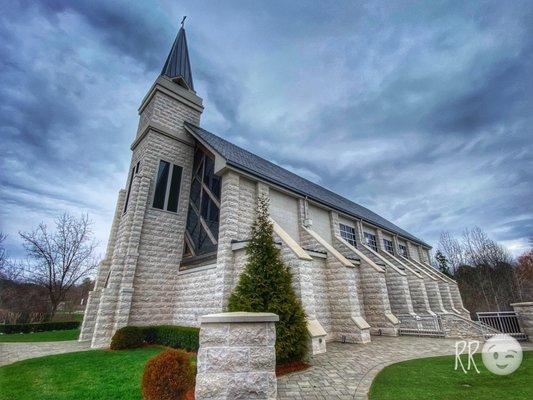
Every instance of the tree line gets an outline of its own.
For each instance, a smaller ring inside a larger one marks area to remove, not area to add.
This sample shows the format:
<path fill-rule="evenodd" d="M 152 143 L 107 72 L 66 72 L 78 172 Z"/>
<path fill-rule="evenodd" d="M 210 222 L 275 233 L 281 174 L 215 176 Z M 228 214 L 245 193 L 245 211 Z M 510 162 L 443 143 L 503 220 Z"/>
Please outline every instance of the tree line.
<path fill-rule="evenodd" d="M 533 301 L 533 250 L 527 251 L 516 259 L 514 259 L 508 249 L 491 238 L 479 227 L 463 230 L 461 235 L 455 236 L 446 231 L 441 233 L 434 259 L 435 266 L 442 272 L 456 280 L 460 289 L 465 307 L 473 313 L 484 311 L 499 311 L 512 310 L 511 302 Z"/>

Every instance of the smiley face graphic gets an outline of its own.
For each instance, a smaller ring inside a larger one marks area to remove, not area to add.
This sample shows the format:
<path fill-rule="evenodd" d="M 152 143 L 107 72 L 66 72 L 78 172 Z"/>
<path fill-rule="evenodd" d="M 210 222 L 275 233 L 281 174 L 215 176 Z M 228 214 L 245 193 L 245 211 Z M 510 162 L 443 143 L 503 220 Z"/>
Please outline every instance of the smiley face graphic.
<path fill-rule="evenodd" d="M 497 375 L 507 375 L 512 373 L 520 366 L 522 359 L 522 350 L 520 344 L 515 339 L 508 335 L 504 334 L 498 334 L 486 341 L 482 350 L 482 359 L 484 364 L 488 370 Z"/>

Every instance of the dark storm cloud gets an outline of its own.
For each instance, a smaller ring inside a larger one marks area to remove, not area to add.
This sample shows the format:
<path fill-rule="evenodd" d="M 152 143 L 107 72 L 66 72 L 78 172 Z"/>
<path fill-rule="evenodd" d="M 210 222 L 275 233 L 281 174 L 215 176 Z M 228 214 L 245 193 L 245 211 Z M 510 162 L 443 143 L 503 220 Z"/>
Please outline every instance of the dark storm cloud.
<path fill-rule="evenodd" d="M 22 1 L 2 5 L 0 20 L 1 126 L 1 228 L 10 234 L 10 247 L 16 252 L 16 233 L 64 209 L 74 212 L 90 211 L 99 239 L 105 243 L 117 190 L 124 185 L 129 158 L 128 148 L 137 127 L 136 108 L 162 66 L 182 15 L 189 15 L 187 27 L 195 87 L 204 102 L 203 126 L 277 163 L 362 203 L 433 244 L 443 228 L 457 232 L 477 224 L 518 253 L 533 234 L 531 141 L 533 98 L 533 8 L 530 2 L 357 2 L 288 2 L 284 1 L 180 2 L 81 1 L 51 0 L 38 2 Z"/>

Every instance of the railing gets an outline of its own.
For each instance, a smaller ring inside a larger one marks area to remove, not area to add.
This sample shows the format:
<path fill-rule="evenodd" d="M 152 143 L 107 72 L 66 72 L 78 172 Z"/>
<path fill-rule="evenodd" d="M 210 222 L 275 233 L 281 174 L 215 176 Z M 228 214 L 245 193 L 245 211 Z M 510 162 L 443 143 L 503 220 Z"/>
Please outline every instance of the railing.
<path fill-rule="evenodd" d="M 429 315 L 415 316 L 407 314 L 402 315 L 396 315 L 400 321 L 399 335 L 421 336 L 444 337 L 445 335 L 439 315 Z"/>
<path fill-rule="evenodd" d="M 508 334 L 518 340 L 527 340 L 527 335 L 522 331 L 519 316 L 513 311 L 503 311 L 501 312 L 476 312 L 478 319 L 481 324 L 497 330 L 502 333 Z"/>

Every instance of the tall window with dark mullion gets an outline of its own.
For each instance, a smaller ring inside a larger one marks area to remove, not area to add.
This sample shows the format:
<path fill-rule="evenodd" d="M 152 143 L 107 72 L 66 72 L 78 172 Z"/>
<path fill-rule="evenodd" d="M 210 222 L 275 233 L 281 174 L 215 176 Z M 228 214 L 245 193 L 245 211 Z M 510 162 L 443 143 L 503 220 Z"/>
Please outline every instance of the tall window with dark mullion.
<path fill-rule="evenodd" d="M 354 246 L 356 246 L 356 239 L 355 230 L 353 227 L 340 223 L 339 225 L 341 237 L 347 241 L 349 243 Z"/>
<path fill-rule="evenodd" d="M 159 166 L 156 178 L 156 184 L 154 193 L 153 206 L 155 208 L 177 213 L 182 174 L 182 167 L 171 164 L 168 162 L 161 160 Z"/>
<path fill-rule="evenodd" d="M 404 257 L 408 258 L 408 251 L 406 246 L 405 245 L 399 244 L 398 249 L 399 247 L 399 253 Z"/>
<path fill-rule="evenodd" d="M 375 251 L 378 251 L 376 237 L 375 235 L 367 232 L 364 232 L 364 237 L 367 244 L 367 245 Z"/>
<path fill-rule="evenodd" d="M 394 249 L 393 242 L 389 240 L 384 238 L 383 240 L 383 244 L 386 251 L 391 254 L 394 254 Z"/>
<path fill-rule="evenodd" d="M 193 172 L 185 237 L 184 258 L 188 257 L 205 256 L 216 253 L 218 241 L 221 184 L 220 177 L 214 174 L 214 159 L 208 154 L 200 148 L 197 148 L 194 159 Z"/>

